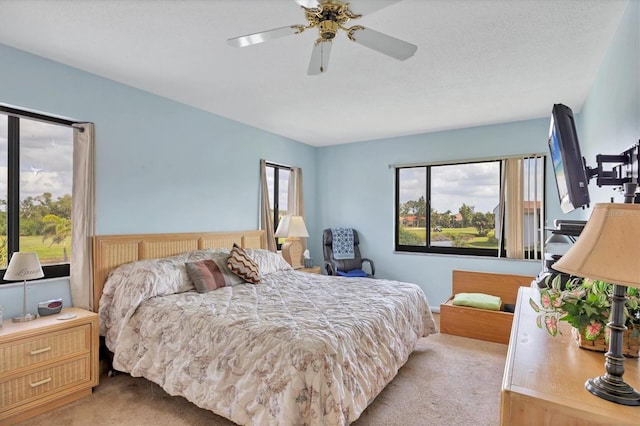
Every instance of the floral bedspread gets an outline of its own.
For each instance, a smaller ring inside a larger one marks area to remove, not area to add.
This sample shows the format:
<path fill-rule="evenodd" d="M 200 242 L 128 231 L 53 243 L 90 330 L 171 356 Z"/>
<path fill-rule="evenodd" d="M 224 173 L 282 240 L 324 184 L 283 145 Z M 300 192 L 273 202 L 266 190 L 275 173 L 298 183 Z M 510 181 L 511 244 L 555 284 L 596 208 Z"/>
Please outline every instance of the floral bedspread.
<path fill-rule="evenodd" d="M 330 277 L 284 269 L 263 276 L 260 285 L 243 284 L 223 288 L 204 294 L 191 291 L 172 293 L 134 289 L 123 276 L 112 276 L 107 282 L 100 309 L 102 333 L 107 336 L 107 345 L 114 354 L 114 368 L 155 382 L 172 395 L 180 395 L 202 408 L 210 410 L 239 424 L 266 425 L 344 425 L 356 420 L 367 406 L 392 379 L 407 360 L 419 337 L 435 333 L 437 329 L 423 292 L 414 284 L 378 279 Z"/>

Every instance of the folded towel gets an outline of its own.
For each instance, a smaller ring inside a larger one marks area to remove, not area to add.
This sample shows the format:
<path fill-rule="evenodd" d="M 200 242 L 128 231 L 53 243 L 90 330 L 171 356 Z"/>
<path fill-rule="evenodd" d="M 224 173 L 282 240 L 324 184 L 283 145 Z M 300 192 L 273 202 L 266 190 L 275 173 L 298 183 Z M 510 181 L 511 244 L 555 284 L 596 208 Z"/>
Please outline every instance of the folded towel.
<path fill-rule="evenodd" d="M 453 305 L 466 306 L 490 310 L 500 310 L 502 302 L 500 297 L 485 294 L 481 293 L 459 293 L 454 296 Z"/>
<path fill-rule="evenodd" d="M 331 228 L 332 236 L 332 245 L 333 257 L 338 260 L 345 259 L 354 259 L 355 255 L 354 248 L 354 237 L 352 228 Z"/>

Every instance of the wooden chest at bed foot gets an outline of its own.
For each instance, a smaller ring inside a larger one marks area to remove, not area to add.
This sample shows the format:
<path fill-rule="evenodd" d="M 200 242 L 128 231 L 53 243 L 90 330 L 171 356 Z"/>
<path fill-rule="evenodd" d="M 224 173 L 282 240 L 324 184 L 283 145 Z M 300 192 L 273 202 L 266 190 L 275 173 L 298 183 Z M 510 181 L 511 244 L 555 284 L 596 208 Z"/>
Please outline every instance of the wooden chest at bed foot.
<path fill-rule="evenodd" d="M 452 276 L 453 296 L 440 306 L 440 329 L 442 333 L 505 344 L 508 344 L 513 320 L 513 313 L 504 310 L 505 304 L 515 305 L 519 287 L 530 285 L 534 277 L 527 276 L 480 272 L 462 271 L 454 270 Z M 459 293 L 482 293 L 499 297 L 502 301 L 502 309 L 497 311 L 463 306 L 453 305 L 453 297 Z"/>

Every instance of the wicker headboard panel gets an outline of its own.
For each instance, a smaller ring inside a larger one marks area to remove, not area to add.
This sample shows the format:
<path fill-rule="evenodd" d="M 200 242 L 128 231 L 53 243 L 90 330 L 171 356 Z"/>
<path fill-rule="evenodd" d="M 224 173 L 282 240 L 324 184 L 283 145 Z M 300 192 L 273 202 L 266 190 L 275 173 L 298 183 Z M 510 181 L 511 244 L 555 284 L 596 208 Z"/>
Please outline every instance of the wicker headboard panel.
<path fill-rule="evenodd" d="M 98 312 L 100 298 L 102 294 L 103 287 L 109 272 L 119 265 L 142 259 L 149 259 L 165 257 L 189 251 L 210 248 L 223 248 L 232 249 L 234 242 L 244 248 L 266 248 L 264 231 L 260 230 L 249 230 L 251 231 L 154 234 L 122 235 L 108 235 L 94 236 L 93 241 L 93 311 Z"/>

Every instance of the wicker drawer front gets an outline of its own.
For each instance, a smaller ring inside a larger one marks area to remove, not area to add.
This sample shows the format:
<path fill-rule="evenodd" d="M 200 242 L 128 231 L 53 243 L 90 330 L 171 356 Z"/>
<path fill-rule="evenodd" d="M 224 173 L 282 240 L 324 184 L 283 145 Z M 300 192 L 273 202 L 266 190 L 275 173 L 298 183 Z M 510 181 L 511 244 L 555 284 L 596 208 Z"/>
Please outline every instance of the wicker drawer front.
<path fill-rule="evenodd" d="M 91 329 L 89 324 L 79 326 L 45 335 L 21 340 L 19 342 L 0 345 L 0 375 L 20 368 L 27 367 L 42 362 L 53 360 L 60 357 L 89 352 L 91 339 L 90 334 Z"/>
<path fill-rule="evenodd" d="M 90 358 L 88 354 L 86 356 L 68 361 L 64 363 L 30 373 L 5 382 L 0 383 L 0 412 L 7 410 L 19 405 L 77 385 L 90 381 Z"/>

